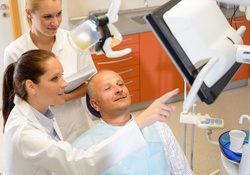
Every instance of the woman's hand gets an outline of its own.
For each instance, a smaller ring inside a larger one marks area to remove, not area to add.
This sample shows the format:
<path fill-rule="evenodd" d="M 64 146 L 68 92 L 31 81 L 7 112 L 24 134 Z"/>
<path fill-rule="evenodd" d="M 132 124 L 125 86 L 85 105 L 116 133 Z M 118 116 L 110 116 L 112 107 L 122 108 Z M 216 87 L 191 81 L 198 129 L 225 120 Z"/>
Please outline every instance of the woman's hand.
<path fill-rule="evenodd" d="M 173 106 L 169 106 L 166 104 L 165 103 L 168 99 L 175 95 L 179 92 L 179 89 L 175 89 L 175 90 L 169 92 L 157 99 L 135 119 L 136 122 L 139 128 L 142 129 L 146 126 L 148 126 L 156 122 L 157 121 L 166 122 L 168 118 L 170 118 L 173 112 L 176 108 Z"/>

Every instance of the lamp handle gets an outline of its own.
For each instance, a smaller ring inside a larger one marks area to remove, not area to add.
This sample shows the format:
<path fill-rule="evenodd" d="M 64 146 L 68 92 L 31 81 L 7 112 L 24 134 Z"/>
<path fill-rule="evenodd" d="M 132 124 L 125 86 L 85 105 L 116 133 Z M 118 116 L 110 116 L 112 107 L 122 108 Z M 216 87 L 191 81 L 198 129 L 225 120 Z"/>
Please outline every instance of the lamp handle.
<path fill-rule="evenodd" d="M 110 37 L 106 39 L 104 44 L 103 47 L 103 51 L 104 51 L 106 56 L 109 58 L 114 58 L 123 56 L 131 52 L 131 50 L 132 49 L 128 48 L 121 50 L 117 51 L 113 51 L 110 46 L 113 38 L 111 37 Z"/>

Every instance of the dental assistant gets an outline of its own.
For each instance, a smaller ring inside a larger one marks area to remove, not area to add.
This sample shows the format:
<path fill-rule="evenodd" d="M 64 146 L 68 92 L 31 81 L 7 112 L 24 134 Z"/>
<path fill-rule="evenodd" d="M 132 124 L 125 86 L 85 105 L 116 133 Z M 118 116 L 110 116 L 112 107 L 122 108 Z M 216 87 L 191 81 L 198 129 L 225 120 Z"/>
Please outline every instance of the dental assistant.
<path fill-rule="evenodd" d="M 141 132 L 143 128 L 156 122 L 161 121 L 165 122 L 169 116 L 169 112 L 165 110 L 166 106 L 165 101 L 171 96 L 167 94 L 156 100 L 142 113 L 133 121 L 104 141 L 85 150 L 79 150 L 74 148 L 67 142 L 63 140 L 55 118 L 49 107 L 52 105 L 61 105 L 65 102 L 64 93 L 67 83 L 63 78 L 63 68 L 59 61 L 52 52 L 41 50 L 30 50 L 21 55 L 17 62 L 9 65 L 4 72 L 3 95 L 3 105 L 2 109 L 4 121 L 3 159 L 4 175 L 50 175 L 54 174 L 67 175 L 99 175 L 104 171 L 141 148 L 146 144 Z"/>
<path fill-rule="evenodd" d="M 59 28 L 62 20 L 62 0 L 25 0 L 25 12 L 28 23 L 30 27 L 30 31 L 24 34 L 6 47 L 4 55 L 4 69 L 10 64 L 17 61 L 18 58 L 26 51 L 34 49 L 41 49 L 53 52 L 62 64 L 64 71 L 64 78 L 69 76 L 89 65 L 92 64 L 96 72 L 96 69 L 91 56 L 89 53 L 77 53 L 71 46 L 67 37 L 68 31 Z M 75 140 L 80 135 L 90 128 L 90 124 L 88 118 L 88 114 L 86 113 L 82 104 L 81 97 L 84 97 L 86 93 L 86 83 L 83 83 L 78 89 L 64 95 L 66 103 L 60 106 L 55 106 L 51 107 L 55 117 L 56 118 L 64 140 L 71 142 Z"/>

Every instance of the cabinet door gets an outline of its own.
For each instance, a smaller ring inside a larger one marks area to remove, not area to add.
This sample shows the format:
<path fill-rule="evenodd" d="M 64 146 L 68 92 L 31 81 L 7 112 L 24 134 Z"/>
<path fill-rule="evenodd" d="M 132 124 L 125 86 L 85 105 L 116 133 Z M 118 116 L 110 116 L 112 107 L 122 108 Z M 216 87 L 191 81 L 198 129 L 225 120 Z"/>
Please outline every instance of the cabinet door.
<path fill-rule="evenodd" d="M 180 88 L 180 92 L 183 92 L 184 86 L 184 81 L 182 77 L 174 65 L 157 39 L 152 32 L 146 32 L 140 34 L 140 92 L 141 102 L 155 99 L 159 97 L 167 92 L 172 90 L 176 88 Z"/>
<path fill-rule="evenodd" d="M 235 28 L 236 30 L 241 26 L 243 25 L 246 26 L 246 31 L 244 35 L 243 36 L 243 41 L 245 45 L 250 45 L 250 21 L 246 20 L 246 17 L 237 17 L 237 18 L 230 20 L 232 19 L 228 19 L 229 22 L 231 26 Z M 248 64 L 243 64 L 235 75 L 231 81 L 233 82 L 236 81 L 249 78 L 250 76 L 250 65 Z"/>

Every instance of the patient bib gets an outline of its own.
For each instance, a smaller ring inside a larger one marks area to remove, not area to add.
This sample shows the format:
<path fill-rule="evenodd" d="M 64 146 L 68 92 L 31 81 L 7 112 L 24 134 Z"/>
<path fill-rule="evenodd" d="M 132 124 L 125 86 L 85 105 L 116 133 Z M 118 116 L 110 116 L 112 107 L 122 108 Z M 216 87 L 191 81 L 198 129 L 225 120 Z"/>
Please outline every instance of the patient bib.
<path fill-rule="evenodd" d="M 170 175 L 170 173 L 164 151 L 164 148 L 158 132 L 155 125 L 153 125 L 144 128 L 142 132 L 145 138 L 147 145 L 141 149 L 111 168 L 101 174 L 103 175 L 118 175 L 116 174 L 123 175 Z M 85 150 L 91 146 L 96 144 L 100 142 L 109 137 L 122 127 L 110 125 L 102 121 L 101 122 L 86 132 L 73 143 L 73 147 L 79 148 Z M 129 144 L 128 147 L 129 150 Z"/>

